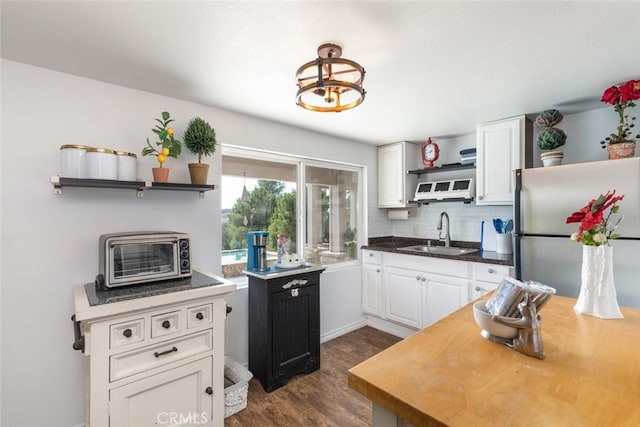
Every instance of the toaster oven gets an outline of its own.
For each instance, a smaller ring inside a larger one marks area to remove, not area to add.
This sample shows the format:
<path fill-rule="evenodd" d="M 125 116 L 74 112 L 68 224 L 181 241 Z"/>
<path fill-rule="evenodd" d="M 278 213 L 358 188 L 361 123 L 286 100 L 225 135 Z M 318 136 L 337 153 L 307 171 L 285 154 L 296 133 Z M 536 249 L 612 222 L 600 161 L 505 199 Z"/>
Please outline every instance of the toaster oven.
<path fill-rule="evenodd" d="M 146 231 L 140 232 L 113 233 L 101 235 L 99 239 L 99 270 L 96 280 L 96 285 L 99 290 L 105 290 L 117 287 L 147 283 L 157 281 L 191 277 L 190 242 L 190 237 L 187 233 L 171 232 Z"/>

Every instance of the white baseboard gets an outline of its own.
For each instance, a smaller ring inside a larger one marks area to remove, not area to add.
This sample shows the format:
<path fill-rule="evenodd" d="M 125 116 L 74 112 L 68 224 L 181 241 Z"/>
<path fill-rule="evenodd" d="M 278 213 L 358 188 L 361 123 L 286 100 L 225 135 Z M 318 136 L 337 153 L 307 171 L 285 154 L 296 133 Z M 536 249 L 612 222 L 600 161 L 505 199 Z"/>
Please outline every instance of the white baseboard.
<path fill-rule="evenodd" d="M 411 335 L 418 331 L 389 321 L 378 318 L 374 316 L 370 316 L 366 315 L 366 319 L 367 325 L 376 329 L 383 331 L 401 338 L 406 338 Z"/>
<path fill-rule="evenodd" d="M 363 327 L 367 325 L 367 320 L 363 318 L 363 319 L 344 326 L 335 330 L 327 332 L 321 335 L 320 342 L 323 343 L 330 340 Z"/>

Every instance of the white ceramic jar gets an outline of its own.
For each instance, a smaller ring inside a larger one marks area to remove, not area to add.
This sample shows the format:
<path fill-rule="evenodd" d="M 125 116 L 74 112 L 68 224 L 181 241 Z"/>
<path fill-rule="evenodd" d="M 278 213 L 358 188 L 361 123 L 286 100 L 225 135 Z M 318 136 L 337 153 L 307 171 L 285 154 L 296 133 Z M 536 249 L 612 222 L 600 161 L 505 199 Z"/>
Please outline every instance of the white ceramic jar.
<path fill-rule="evenodd" d="M 96 179 L 103 179 L 118 180 L 118 156 L 116 155 L 116 151 L 104 148 L 89 148 L 87 151 L 87 178 Z"/>
<path fill-rule="evenodd" d="M 77 178 L 87 178 L 86 157 L 87 151 L 90 147 L 84 145 L 70 144 L 60 146 L 60 177 Z"/>
<path fill-rule="evenodd" d="M 137 180 L 137 156 L 133 153 L 121 151 L 116 151 L 118 159 L 118 180 L 127 181 L 133 181 Z"/>

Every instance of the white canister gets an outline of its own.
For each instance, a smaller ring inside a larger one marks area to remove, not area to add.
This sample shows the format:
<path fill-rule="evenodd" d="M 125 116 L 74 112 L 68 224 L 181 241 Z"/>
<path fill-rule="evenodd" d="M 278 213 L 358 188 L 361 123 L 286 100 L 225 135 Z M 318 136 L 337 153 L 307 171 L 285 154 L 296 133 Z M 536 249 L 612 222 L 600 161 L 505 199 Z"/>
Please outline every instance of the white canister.
<path fill-rule="evenodd" d="M 496 253 L 503 254 L 513 254 L 512 243 L 512 233 L 497 233 L 496 236 Z"/>
<path fill-rule="evenodd" d="M 89 148 L 87 151 L 87 177 L 94 179 L 103 179 L 118 180 L 118 157 L 114 150 L 103 148 Z"/>
<path fill-rule="evenodd" d="M 60 146 L 60 177 L 77 178 L 87 178 L 86 157 L 87 151 L 90 147 L 84 145 L 69 144 Z"/>
<path fill-rule="evenodd" d="M 116 151 L 118 159 L 118 180 L 127 181 L 133 181 L 137 180 L 137 156 L 133 153 L 121 151 Z"/>

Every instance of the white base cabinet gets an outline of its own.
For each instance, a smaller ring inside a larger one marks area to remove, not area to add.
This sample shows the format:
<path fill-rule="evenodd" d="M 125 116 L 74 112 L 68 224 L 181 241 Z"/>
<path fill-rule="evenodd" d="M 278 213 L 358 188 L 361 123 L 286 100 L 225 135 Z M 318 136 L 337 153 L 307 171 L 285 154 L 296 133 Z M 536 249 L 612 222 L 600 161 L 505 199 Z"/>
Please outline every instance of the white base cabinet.
<path fill-rule="evenodd" d="M 133 427 L 159 425 L 176 426 L 224 426 L 224 324 L 226 316 L 225 295 L 235 289 L 234 283 L 224 284 L 100 305 L 89 306 L 83 285 L 74 289 L 76 313 L 84 339 L 86 402 L 86 427 Z"/>
<path fill-rule="evenodd" d="M 363 264 L 362 268 L 363 286 L 363 313 L 382 319 L 370 322 L 371 326 L 378 327 L 383 320 L 414 330 L 426 327 L 438 321 L 477 298 L 496 288 L 503 278 L 513 273 L 513 268 L 509 266 L 451 260 L 433 257 L 416 256 L 368 250 L 363 250 Z M 385 329 L 393 334 L 392 329 Z"/>

